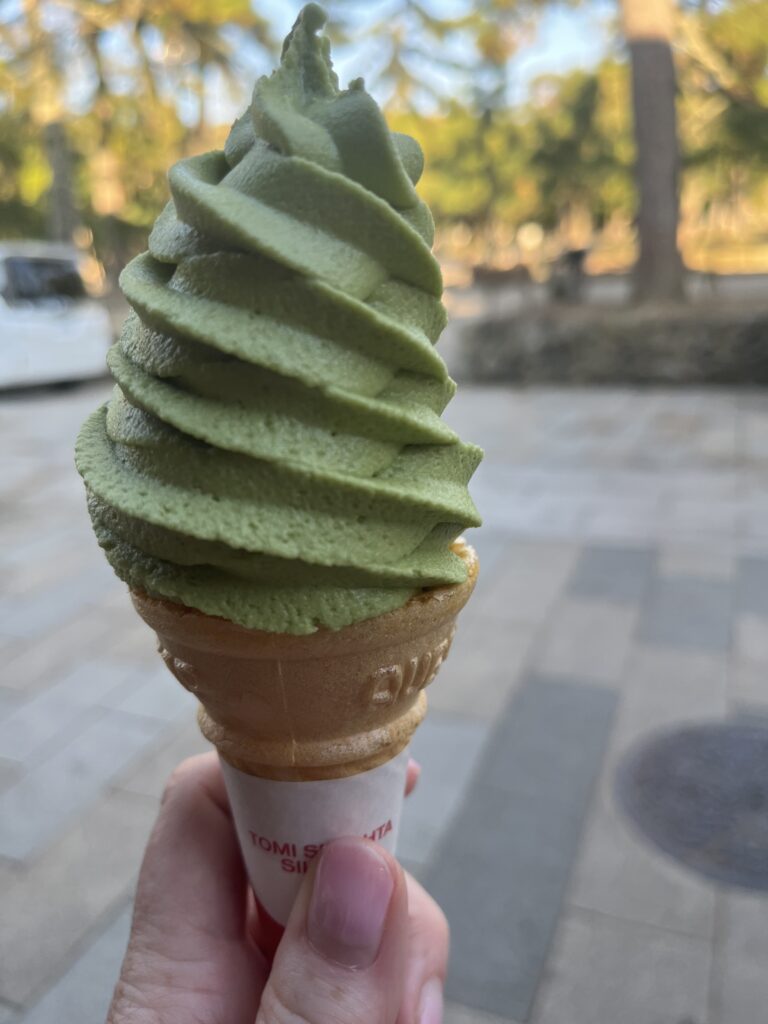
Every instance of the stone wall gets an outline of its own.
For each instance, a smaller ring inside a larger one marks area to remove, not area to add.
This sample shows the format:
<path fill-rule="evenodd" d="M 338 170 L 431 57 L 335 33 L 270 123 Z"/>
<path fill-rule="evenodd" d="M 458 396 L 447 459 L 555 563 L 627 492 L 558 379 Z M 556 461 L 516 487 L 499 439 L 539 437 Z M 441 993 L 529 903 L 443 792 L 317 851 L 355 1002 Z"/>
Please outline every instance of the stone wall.
<path fill-rule="evenodd" d="M 463 323 L 454 371 L 460 379 L 479 382 L 603 384 L 768 385 L 768 306 L 762 309 L 695 305 L 691 307 L 613 308 L 551 306 L 508 315 L 483 317 Z"/>

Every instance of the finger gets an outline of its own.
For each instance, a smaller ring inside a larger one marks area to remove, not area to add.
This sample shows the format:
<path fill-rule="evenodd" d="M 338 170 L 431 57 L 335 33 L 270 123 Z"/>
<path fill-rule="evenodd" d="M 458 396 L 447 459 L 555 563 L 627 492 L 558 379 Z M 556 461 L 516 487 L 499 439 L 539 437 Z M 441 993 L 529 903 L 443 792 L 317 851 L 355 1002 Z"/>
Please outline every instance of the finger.
<path fill-rule="evenodd" d="M 145 855 L 139 879 L 130 941 L 111 1013 L 110 1024 L 131 1020 L 142 1000 L 161 1012 L 197 1014 L 199 1018 L 226 1022 L 253 1019 L 267 972 L 262 959 L 245 940 L 247 884 L 216 755 L 208 754 L 187 761 L 176 770 L 168 786 Z M 201 999 L 205 1002 L 205 1014 L 200 1011 Z"/>
<path fill-rule="evenodd" d="M 254 941 L 270 963 L 273 959 L 284 930 L 262 914 L 254 907 L 249 916 L 249 931 Z M 410 757 L 407 767 L 405 790 L 406 797 L 412 793 L 417 783 L 421 773 L 421 765 L 414 759 Z"/>
<path fill-rule="evenodd" d="M 275 1024 L 292 1019 L 307 1024 L 395 1024 L 402 999 L 407 957 L 408 910 L 404 873 L 395 860 L 378 845 L 364 839 L 346 838 L 328 844 L 305 881 L 292 912 L 263 996 L 256 1024 Z"/>
<path fill-rule="evenodd" d="M 274 925 L 268 918 L 262 915 L 254 908 L 250 913 L 249 931 L 254 940 L 269 962 L 273 959 L 283 933 L 283 929 Z M 410 757 L 407 767 L 405 790 L 405 796 L 410 795 L 415 788 L 421 773 L 421 765 L 414 759 Z"/>
<path fill-rule="evenodd" d="M 414 878 L 406 874 L 409 918 L 409 956 L 406 971 L 403 998 L 397 1024 L 438 1024 L 442 1021 L 443 991 L 448 962 L 449 948 L 449 929 L 445 916 L 439 906 Z"/>
<path fill-rule="evenodd" d="M 410 757 L 407 768 L 405 793 L 406 797 L 412 793 L 417 783 L 421 773 L 421 764 L 414 759 Z"/>
<path fill-rule="evenodd" d="M 186 761 L 176 769 L 166 788 L 160 812 L 145 855 L 135 905 L 136 918 L 146 932 L 157 927 L 168 932 L 167 921 L 183 917 L 186 934 L 171 936 L 172 950 L 184 954 L 187 942 L 195 942 L 201 933 L 232 939 L 241 936 L 244 922 L 246 883 L 218 760 L 215 754 L 205 754 Z"/>

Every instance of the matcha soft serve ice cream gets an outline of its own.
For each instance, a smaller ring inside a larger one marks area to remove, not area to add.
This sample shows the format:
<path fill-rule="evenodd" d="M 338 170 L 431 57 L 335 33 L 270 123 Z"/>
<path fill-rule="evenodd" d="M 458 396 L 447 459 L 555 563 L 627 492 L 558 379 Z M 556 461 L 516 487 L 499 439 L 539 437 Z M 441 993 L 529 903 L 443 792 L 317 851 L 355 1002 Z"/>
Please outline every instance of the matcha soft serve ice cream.
<path fill-rule="evenodd" d="M 433 346 L 445 324 L 440 271 L 431 251 L 433 220 L 414 190 L 423 165 L 415 140 L 392 133 L 360 81 L 341 92 L 332 69 L 320 7 L 306 6 L 285 43 L 280 69 L 257 83 L 250 108 L 232 129 L 224 150 L 179 162 L 170 172 L 171 201 L 152 230 L 148 251 L 127 266 L 120 283 L 133 310 L 108 360 L 117 384 L 110 402 L 86 421 L 77 444 L 77 465 L 85 481 L 94 530 L 116 573 L 128 583 L 136 611 L 157 634 L 161 656 L 177 679 L 198 698 L 200 728 L 218 751 L 246 867 L 259 904 L 263 939 L 274 949 L 303 876 L 325 843 L 338 836 L 364 836 L 394 851 L 411 736 L 426 712 L 426 690 L 449 651 L 457 616 L 472 592 L 477 573 L 475 553 L 457 535 L 480 522 L 466 487 L 482 453 L 459 439 L 440 417 L 455 388 Z"/>
<path fill-rule="evenodd" d="M 445 323 L 440 270 L 431 250 L 434 221 L 414 189 L 422 170 L 422 154 L 415 140 L 392 132 L 360 79 L 340 92 L 325 38 L 318 35 L 325 14 L 313 3 L 305 8 L 284 45 L 280 68 L 257 83 L 249 110 L 234 124 L 223 151 L 182 160 L 169 171 L 171 200 L 153 228 L 148 251 L 127 265 L 120 282 L 132 311 L 108 360 L 117 385 L 109 402 L 88 418 L 77 444 L 77 466 L 85 481 L 94 530 L 114 570 L 136 592 L 186 606 L 254 630 L 300 635 L 325 627 L 336 630 L 399 608 L 424 589 L 463 583 L 468 567 L 451 545 L 462 529 L 480 524 L 466 487 L 482 453 L 459 439 L 440 417 L 455 388 L 434 346 Z"/>

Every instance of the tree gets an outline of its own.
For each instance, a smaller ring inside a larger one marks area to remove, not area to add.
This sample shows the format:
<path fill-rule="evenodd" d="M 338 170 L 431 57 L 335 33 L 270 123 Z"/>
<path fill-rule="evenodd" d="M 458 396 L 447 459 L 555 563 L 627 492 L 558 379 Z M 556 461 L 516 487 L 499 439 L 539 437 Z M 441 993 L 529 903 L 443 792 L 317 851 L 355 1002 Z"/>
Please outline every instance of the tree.
<path fill-rule="evenodd" d="M 165 189 L 165 174 L 170 163 L 186 150 L 197 150 L 211 144 L 213 132 L 206 113 L 206 86 L 214 72 L 227 80 L 232 89 L 254 77 L 254 71 L 240 71 L 242 54 L 273 52 L 276 44 L 267 21 L 254 13 L 248 0 L 168 0 L 160 5 L 149 0 L 8 0 L 0 5 L 0 107 L 10 116 L 31 123 L 37 146 L 42 148 L 51 173 L 48 193 L 49 235 L 70 239 L 77 222 L 86 222 L 105 243 L 107 254 L 116 252 L 135 225 L 144 231 L 157 212 L 159 193 Z"/>
<path fill-rule="evenodd" d="M 44 208 L 41 201 L 50 186 L 51 175 L 49 166 L 28 119 L 20 115 L 6 112 L 0 115 L 0 223 L 6 237 L 39 237 L 45 234 L 47 228 Z"/>
<path fill-rule="evenodd" d="M 4 236 L 69 235 L 74 218 L 92 231 L 95 248 L 113 275 L 146 240 L 146 232 L 167 199 L 166 171 L 173 162 L 189 153 L 222 145 L 233 112 L 244 105 L 255 76 L 273 64 L 274 32 L 251 11 L 251 0 L 18 0 L 0 0 L 0 221 Z M 452 0 L 448 18 L 441 0 L 327 0 L 336 55 L 344 61 L 343 42 L 354 43 L 355 62 L 379 96 L 389 96 L 388 115 L 393 127 L 418 136 L 427 154 L 427 168 L 421 187 L 440 225 L 453 225 L 463 258 L 511 263 L 517 227 L 531 220 L 547 229 L 550 256 L 559 243 L 576 244 L 566 225 L 578 224 L 585 237 L 608 223 L 612 267 L 626 260 L 631 243 L 628 224 L 634 205 L 628 66 L 611 58 L 593 70 L 546 76 L 535 83 L 528 102 L 510 107 L 508 80 L 515 58 L 547 0 Z M 764 168 L 768 155 L 768 90 L 765 67 L 768 56 L 768 0 L 685 0 L 675 20 L 682 157 L 685 177 L 682 243 L 690 253 L 692 239 L 768 229 Z M 675 258 L 676 146 L 673 141 L 663 177 L 639 160 L 642 180 L 665 186 L 668 205 L 662 241 Z M 660 241 L 648 226 L 648 192 L 639 217 L 645 257 Z M 671 60 L 666 36 L 666 109 L 674 125 Z M 230 111 L 220 112 L 209 101 L 223 93 L 222 82 L 234 93 Z M 627 11 L 639 3 L 648 18 L 660 0 L 624 0 Z M 677 256 L 673 274 L 660 273 L 664 290 L 680 270 Z M 665 264 L 654 256 L 638 267 L 656 270 Z M 636 46 L 636 70 L 644 58 Z"/>
<path fill-rule="evenodd" d="M 418 136 L 428 156 L 420 190 L 440 225 L 462 227 L 455 237 L 464 237 L 462 252 L 480 260 L 509 266 L 516 258 L 514 242 L 519 226 L 533 221 L 548 231 L 553 252 L 560 245 L 583 246 L 610 221 L 613 228 L 628 223 L 633 208 L 632 155 L 627 66 L 607 59 L 593 71 L 572 71 L 562 75 L 544 75 L 533 83 L 529 100 L 522 105 L 497 110 L 486 125 L 473 106 L 457 101 L 431 114 L 395 113 L 389 116 L 394 129 Z"/>
<path fill-rule="evenodd" d="M 399 110 L 432 108 L 457 100 L 471 104 L 483 115 L 507 106 L 506 88 L 509 63 L 520 44 L 532 30 L 537 16 L 553 0 L 459 0 L 451 5 L 451 15 L 442 14 L 445 4 L 438 0 L 393 0 L 373 6 L 368 0 L 328 0 L 325 4 L 331 16 L 330 32 L 343 44 L 353 42 L 368 70 L 368 85 L 384 87 L 390 94 L 389 106 Z M 576 4 L 580 0 L 563 0 L 567 4 Z"/>
<path fill-rule="evenodd" d="M 640 301 L 659 300 L 677 300 L 683 298 L 683 266 L 677 242 L 679 214 L 679 178 L 680 158 L 677 128 L 676 104 L 677 82 L 671 44 L 673 29 L 672 0 L 621 0 L 624 30 L 630 54 L 632 77 L 632 102 L 637 153 L 636 160 L 636 176 L 639 200 L 637 218 L 639 254 L 635 269 L 635 298 Z"/>
<path fill-rule="evenodd" d="M 689 84 L 689 92 L 707 96 L 713 130 L 708 135 L 709 150 L 703 149 L 701 154 L 714 157 L 713 149 L 718 149 L 723 158 L 748 168 L 754 179 L 763 178 L 768 157 L 768 0 L 732 0 L 728 6 L 697 16 L 691 11 L 680 20 L 681 56 L 682 69 Z"/>
<path fill-rule="evenodd" d="M 251 81 L 271 64 L 277 44 L 267 20 L 254 14 L 250 0 L 169 0 L 161 5 L 148 0 L 0 0 L 0 108 L 32 122 L 32 142 L 22 157 L 32 167 L 47 163 L 48 234 L 70 238 L 77 223 L 90 227 L 98 250 L 114 275 L 149 226 L 165 196 L 167 167 L 185 153 L 221 144 L 227 126 L 212 123 L 206 107 L 206 91 L 213 71 L 241 88 L 239 103 L 244 105 Z M 369 85 L 387 88 L 397 109 L 450 101 L 457 90 L 478 113 L 473 120 L 475 150 L 484 156 L 484 168 L 494 199 L 485 205 L 487 217 L 506 182 L 484 138 L 506 111 L 508 61 L 544 0 L 457 0 L 448 18 L 435 0 L 390 0 L 376 5 L 373 18 L 370 4 L 357 0 L 329 0 L 330 30 L 338 42 L 354 40 L 356 52 L 371 53 Z M 242 64 L 244 52 L 270 59 Z M 13 208 L 16 220 L 21 207 L 17 200 Z"/>
<path fill-rule="evenodd" d="M 627 213 L 632 201 L 627 78 L 625 68 L 613 60 L 605 60 L 593 71 L 576 70 L 560 76 L 547 75 L 534 83 L 532 100 L 521 113 L 529 127 L 530 164 L 540 195 L 537 217 L 546 228 L 556 228 L 574 215 L 589 226 L 589 230 L 600 229 L 616 212 Z M 576 247 L 587 244 L 589 239 L 573 239 L 570 244 Z"/>

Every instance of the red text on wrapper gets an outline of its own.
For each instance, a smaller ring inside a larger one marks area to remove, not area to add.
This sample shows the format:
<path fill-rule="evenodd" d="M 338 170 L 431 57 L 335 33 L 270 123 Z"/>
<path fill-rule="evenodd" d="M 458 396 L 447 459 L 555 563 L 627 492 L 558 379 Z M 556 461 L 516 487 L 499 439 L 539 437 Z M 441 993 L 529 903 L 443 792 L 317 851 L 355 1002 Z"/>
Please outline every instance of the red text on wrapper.
<path fill-rule="evenodd" d="M 280 858 L 280 867 L 283 872 L 291 874 L 306 874 L 310 863 L 322 849 L 325 844 L 305 844 L 301 847 L 295 843 L 262 836 L 253 830 L 249 830 L 251 845 L 265 854 L 272 855 Z M 389 819 L 371 831 L 363 834 L 363 837 L 373 841 L 380 841 L 393 830 L 393 822 Z"/>

